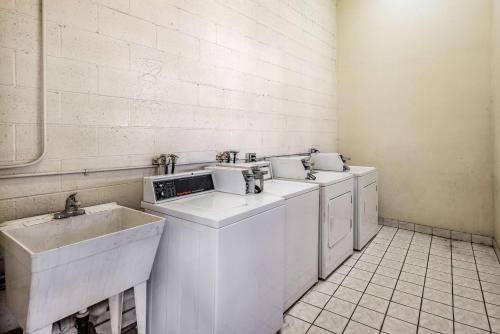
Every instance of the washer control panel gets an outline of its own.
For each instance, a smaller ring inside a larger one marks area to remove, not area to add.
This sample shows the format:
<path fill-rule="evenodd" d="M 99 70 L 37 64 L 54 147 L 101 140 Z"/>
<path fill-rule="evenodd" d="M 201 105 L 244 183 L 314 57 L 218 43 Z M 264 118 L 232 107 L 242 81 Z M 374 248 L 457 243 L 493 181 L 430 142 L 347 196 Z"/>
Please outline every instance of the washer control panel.
<path fill-rule="evenodd" d="M 153 188 L 155 200 L 157 202 L 189 195 L 202 192 L 214 190 L 214 185 L 212 177 L 212 174 L 205 174 L 201 175 L 193 175 L 185 177 L 175 178 L 153 181 Z"/>

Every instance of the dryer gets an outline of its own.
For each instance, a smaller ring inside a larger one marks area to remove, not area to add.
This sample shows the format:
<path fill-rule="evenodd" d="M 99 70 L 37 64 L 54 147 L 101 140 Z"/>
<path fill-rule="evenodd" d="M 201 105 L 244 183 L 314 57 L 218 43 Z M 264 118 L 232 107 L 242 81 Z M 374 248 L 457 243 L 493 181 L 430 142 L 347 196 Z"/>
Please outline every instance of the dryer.
<path fill-rule="evenodd" d="M 285 230 L 285 265 L 284 288 L 284 310 L 289 308 L 318 281 L 318 251 L 319 219 L 319 186 L 316 184 L 285 180 L 280 180 L 273 178 L 269 160 L 246 163 L 224 163 L 219 165 L 241 168 L 257 168 L 265 172 L 263 192 L 285 198 L 286 215 Z"/>
<path fill-rule="evenodd" d="M 336 153 L 318 153 L 311 154 L 311 164 L 317 169 L 327 171 L 333 171 L 341 173 L 348 173 L 354 175 L 354 238 L 353 249 L 360 250 L 378 233 L 379 228 L 378 221 L 378 177 L 376 167 L 358 166 L 348 166 L 344 164 L 344 160 L 340 154 Z"/>
<path fill-rule="evenodd" d="M 319 171 L 314 171 L 309 169 L 308 157 L 298 156 L 292 157 L 275 157 L 271 158 L 271 164 L 273 175 L 276 178 L 299 180 L 302 182 L 318 184 L 320 188 L 320 201 L 319 252 L 319 277 L 325 279 L 342 263 L 353 254 L 353 220 L 354 212 L 353 208 L 354 184 L 354 177 L 350 174 Z"/>
<path fill-rule="evenodd" d="M 354 191 L 354 204 L 355 208 L 354 215 L 354 249 L 359 250 L 363 249 L 368 242 L 379 232 L 378 217 L 378 175 L 375 167 L 359 166 L 349 166 L 350 170 L 346 171 L 354 176 L 354 182 L 355 186 Z"/>
<path fill-rule="evenodd" d="M 189 334 L 232 334 L 236 333 L 255 334 L 274 334 L 281 329 L 283 318 L 284 242 L 285 202 L 283 198 L 267 194 L 237 195 L 218 191 L 211 170 L 144 178 L 144 200 L 141 205 L 146 211 L 166 218 L 165 230 L 161 239 L 151 275 L 148 294 L 149 313 L 148 322 L 148 333 Z"/>

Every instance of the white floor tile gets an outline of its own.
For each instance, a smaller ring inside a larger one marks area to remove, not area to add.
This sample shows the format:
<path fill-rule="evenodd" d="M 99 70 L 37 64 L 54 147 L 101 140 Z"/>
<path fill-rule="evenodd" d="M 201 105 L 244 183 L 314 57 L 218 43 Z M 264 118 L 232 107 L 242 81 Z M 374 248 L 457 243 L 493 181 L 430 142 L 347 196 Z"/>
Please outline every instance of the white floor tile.
<path fill-rule="evenodd" d="M 489 318 L 492 332 L 496 333 L 500 333 L 500 319 L 493 318 Z"/>
<path fill-rule="evenodd" d="M 493 333 L 500 334 L 500 265 L 491 247 L 446 239 L 411 231 L 384 226 L 368 246 L 350 258 L 325 281 L 319 282 L 295 305 L 291 308 L 283 326 L 281 334 L 329 334 L 334 333 L 361 334 L 382 333 L 391 334 L 410 333 L 414 334 L 453 333 L 460 334 L 489 333 L 491 328 Z"/>
<path fill-rule="evenodd" d="M 444 292 L 427 287 L 425 287 L 424 292 L 424 298 L 427 299 L 434 301 L 443 303 L 448 305 L 452 305 L 452 295 Z"/>
<path fill-rule="evenodd" d="M 453 289 L 453 294 L 467 298 L 472 299 L 479 301 L 483 301 L 483 296 L 480 290 L 473 289 L 461 286 L 454 284 Z"/>
<path fill-rule="evenodd" d="M 307 333 L 308 334 L 331 334 L 332 332 L 326 330 L 313 325 L 309 330 Z"/>
<path fill-rule="evenodd" d="M 326 304 L 330 298 L 330 295 L 325 294 L 317 291 L 311 290 L 301 299 L 304 302 L 315 306 L 321 308 L 323 308 Z"/>
<path fill-rule="evenodd" d="M 346 317 L 346 318 L 350 318 L 353 312 L 356 307 L 356 304 L 340 299 L 333 297 L 332 298 L 327 304 L 325 307 L 325 309 L 333 313 Z"/>
<path fill-rule="evenodd" d="M 399 280 L 396 286 L 396 290 L 400 291 L 417 296 L 421 296 L 423 292 L 423 286 L 403 281 Z"/>
<path fill-rule="evenodd" d="M 339 285 L 328 281 L 319 281 L 313 288 L 313 290 L 326 294 L 331 295 L 335 292 Z"/>
<path fill-rule="evenodd" d="M 397 279 L 396 278 L 392 278 L 388 276 L 385 276 L 377 273 L 372 277 L 371 282 L 388 288 L 393 289 L 395 288 L 397 281 Z"/>
<path fill-rule="evenodd" d="M 392 297 L 392 301 L 396 302 L 403 305 L 409 306 L 413 308 L 418 309 L 420 308 L 421 301 L 421 297 L 416 296 L 412 295 L 399 291 L 395 290 L 393 295 Z"/>
<path fill-rule="evenodd" d="M 337 273 L 333 272 L 327 279 L 327 281 L 337 284 L 340 284 L 346 276 L 347 275 L 339 274 L 341 273 Z"/>
<path fill-rule="evenodd" d="M 420 285 L 424 285 L 424 283 L 425 277 L 420 275 L 410 273 L 402 271 L 400 276 L 399 279 L 399 280 L 416 284 Z"/>
<path fill-rule="evenodd" d="M 314 324 L 320 327 L 335 333 L 342 333 L 349 320 L 349 319 L 325 310 L 324 309 L 316 320 Z"/>
<path fill-rule="evenodd" d="M 452 285 L 451 283 L 435 279 L 428 277 L 425 282 L 425 286 L 431 288 L 435 290 L 437 290 L 450 294 L 452 293 Z"/>
<path fill-rule="evenodd" d="M 377 284 L 371 283 L 370 283 L 367 288 L 365 292 L 365 293 L 370 294 L 390 301 L 393 291 L 394 290 Z"/>
<path fill-rule="evenodd" d="M 490 333 L 489 331 L 485 331 L 474 327 L 471 327 L 467 325 L 455 322 L 455 334 L 485 334 Z"/>
<path fill-rule="evenodd" d="M 495 305 L 487 303 L 486 302 L 486 307 L 488 315 L 488 316 L 493 317 L 499 319 L 500 319 L 500 306 Z"/>
<path fill-rule="evenodd" d="M 305 334 L 309 328 L 310 324 L 306 322 L 291 316 L 286 316 L 284 320 L 284 323 L 281 329 L 281 334 Z"/>
<path fill-rule="evenodd" d="M 479 291 L 480 287 L 479 280 L 475 279 L 472 279 L 460 276 L 454 275 L 453 280 L 453 284 L 464 286 L 469 288 L 478 289 Z"/>
<path fill-rule="evenodd" d="M 406 306 L 392 302 L 390 303 L 387 314 L 393 317 L 398 319 L 403 320 L 416 325 L 418 322 L 419 314 L 419 310 Z"/>
<path fill-rule="evenodd" d="M 379 331 L 373 328 L 369 327 L 365 325 L 351 320 L 348 324 L 343 334 L 377 334 L 380 332 Z"/>
<path fill-rule="evenodd" d="M 482 282 L 481 284 L 483 292 L 484 291 L 486 291 L 491 293 L 500 294 L 500 284 L 496 284 L 487 282 Z M 498 282 L 500 283 L 500 279 Z"/>
<path fill-rule="evenodd" d="M 370 309 L 365 308 L 359 305 L 355 310 L 351 318 L 356 321 L 378 330 L 381 328 L 382 323 L 384 319 L 384 314 L 375 311 Z"/>
<path fill-rule="evenodd" d="M 500 306 L 500 295 L 487 292 L 483 292 L 486 303 L 494 304 L 495 305 Z"/>
<path fill-rule="evenodd" d="M 460 276 L 472 279 L 478 279 L 478 272 L 475 271 L 458 268 L 454 268 L 453 271 L 453 276 Z"/>
<path fill-rule="evenodd" d="M 368 281 L 357 279 L 349 276 L 345 278 L 341 285 L 355 290 L 363 292 L 366 288 L 369 282 Z"/>
<path fill-rule="evenodd" d="M 484 315 L 457 308 L 454 308 L 454 318 L 455 322 L 463 323 L 464 324 L 485 330 L 489 331 L 489 325 L 488 320 L 486 315 Z"/>
<path fill-rule="evenodd" d="M 359 302 L 359 305 L 372 310 L 385 314 L 387 310 L 389 303 L 389 301 L 378 297 L 367 294 L 364 294 Z"/>
<path fill-rule="evenodd" d="M 445 334 L 453 334 L 453 321 L 434 315 L 425 312 L 421 312 L 419 325 L 426 328 Z"/>
<path fill-rule="evenodd" d="M 373 273 L 371 272 L 366 271 L 358 269 L 359 268 L 353 268 L 350 272 L 348 276 L 367 281 L 371 281 L 369 280 L 372 279 Z"/>
<path fill-rule="evenodd" d="M 482 302 L 455 295 L 453 300 L 454 306 L 454 307 L 458 307 L 458 308 L 470 311 L 483 314 L 486 314 L 484 303 Z"/>
<path fill-rule="evenodd" d="M 385 320 L 383 325 L 382 330 L 384 333 L 393 334 L 415 334 L 417 330 L 417 326 L 400 320 L 389 316 L 387 316 Z"/>
<path fill-rule="evenodd" d="M 434 301 L 429 300 L 427 299 L 423 299 L 422 304 L 422 311 L 424 311 L 428 313 L 440 316 L 448 319 L 453 320 L 453 309 L 451 306 L 441 303 Z"/>
<path fill-rule="evenodd" d="M 298 302 L 292 307 L 288 313 L 290 315 L 294 317 L 310 323 L 314 321 L 321 311 L 321 308 L 319 308 L 303 302 Z"/>

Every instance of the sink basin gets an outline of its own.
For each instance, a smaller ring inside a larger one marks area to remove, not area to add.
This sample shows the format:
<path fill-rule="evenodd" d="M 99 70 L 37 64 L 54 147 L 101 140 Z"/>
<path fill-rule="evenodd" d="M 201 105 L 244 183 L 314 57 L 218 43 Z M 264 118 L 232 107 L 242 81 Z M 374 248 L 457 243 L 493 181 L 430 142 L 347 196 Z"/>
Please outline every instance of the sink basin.
<path fill-rule="evenodd" d="M 51 215 L 40 216 L 6 223 L 0 226 L 0 244 L 4 250 L 5 256 L 7 295 L 7 303 L 23 329 L 28 333 L 34 332 L 78 311 L 148 280 L 164 224 L 163 218 L 148 214 L 111 203 L 106 205 L 85 208 L 87 214 L 58 220 L 53 219 Z"/>

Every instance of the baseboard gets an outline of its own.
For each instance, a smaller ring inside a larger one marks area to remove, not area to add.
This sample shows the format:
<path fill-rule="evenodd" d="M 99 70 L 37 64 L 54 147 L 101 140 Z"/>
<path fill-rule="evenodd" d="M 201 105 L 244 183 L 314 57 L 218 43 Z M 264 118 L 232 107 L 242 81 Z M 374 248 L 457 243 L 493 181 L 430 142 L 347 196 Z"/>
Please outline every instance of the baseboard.
<path fill-rule="evenodd" d="M 457 231 L 429 226 L 430 225 L 417 224 L 405 221 L 400 221 L 396 219 L 379 217 L 379 224 L 392 227 L 396 227 L 402 229 L 428 234 L 445 238 L 450 239 L 463 241 L 486 245 L 490 246 L 494 246 L 494 240 L 492 237 L 473 234 L 460 231 Z M 500 259 L 498 244 L 496 248 L 497 255 Z"/>
<path fill-rule="evenodd" d="M 500 249 L 498 244 L 495 238 L 493 240 L 493 247 L 497 256 L 500 262 Z"/>

